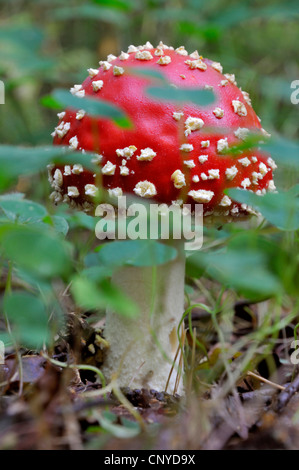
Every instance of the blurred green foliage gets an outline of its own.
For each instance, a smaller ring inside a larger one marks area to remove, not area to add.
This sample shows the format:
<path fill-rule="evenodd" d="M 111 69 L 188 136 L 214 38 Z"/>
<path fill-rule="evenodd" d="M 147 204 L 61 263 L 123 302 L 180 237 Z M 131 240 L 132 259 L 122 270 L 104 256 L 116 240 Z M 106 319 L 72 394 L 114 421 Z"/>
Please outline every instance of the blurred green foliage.
<path fill-rule="evenodd" d="M 225 72 L 235 73 L 239 84 L 251 94 L 255 108 L 262 119 L 266 129 L 279 131 L 287 137 L 298 137 L 297 112 L 296 106 L 290 106 L 290 82 L 299 77 L 297 45 L 299 41 L 298 19 L 299 7 L 296 1 L 284 2 L 280 0 L 215 0 L 211 2 L 200 0 L 133 0 L 129 1 L 87 0 L 52 1 L 40 0 L 15 0 L 9 3 L 4 0 L 0 2 L 1 13 L 0 50 L 0 75 L 6 86 L 5 120 L 1 109 L 0 142 L 16 144 L 43 144 L 49 142 L 49 131 L 56 123 L 56 116 L 40 105 L 40 98 L 57 87 L 69 87 L 76 83 L 80 83 L 86 75 L 86 68 L 96 66 L 108 53 L 117 54 L 121 50 L 125 50 L 129 44 L 142 44 L 149 40 L 155 45 L 161 40 L 175 46 L 183 44 L 189 50 L 197 49 L 203 56 L 222 62 Z"/>

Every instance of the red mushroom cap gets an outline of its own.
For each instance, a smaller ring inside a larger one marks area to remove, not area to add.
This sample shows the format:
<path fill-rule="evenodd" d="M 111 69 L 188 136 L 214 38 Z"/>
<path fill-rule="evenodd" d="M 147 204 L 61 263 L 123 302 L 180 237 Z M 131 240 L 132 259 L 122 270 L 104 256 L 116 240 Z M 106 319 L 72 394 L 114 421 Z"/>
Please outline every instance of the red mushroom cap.
<path fill-rule="evenodd" d="M 204 204 L 204 215 L 247 215 L 248 208 L 233 201 L 223 193 L 225 189 L 235 187 L 250 190 L 260 195 L 275 190 L 272 173 L 276 166 L 273 160 L 266 154 L 257 149 L 245 151 L 237 155 L 225 154 L 229 146 L 241 144 L 249 132 L 260 133 L 263 138 L 267 135 L 254 111 L 248 94 L 237 87 L 234 75 L 222 73 L 222 64 L 200 57 L 197 51 L 189 55 L 183 47 L 173 49 L 160 43 L 156 49 L 148 43 L 144 46 L 130 46 L 127 53 L 122 52 L 118 58 L 111 55 L 104 61 L 100 61 L 100 69 L 88 69 L 89 77 L 80 85 L 76 85 L 70 91 L 77 96 L 93 96 L 117 105 L 133 122 L 133 129 L 122 129 L 109 118 L 90 118 L 83 110 L 77 111 L 69 110 L 59 114 L 60 121 L 54 132 L 54 144 L 68 146 L 78 150 L 95 152 L 95 159 L 101 167 L 103 186 L 116 196 L 127 193 L 169 204 L 182 201 L 193 204 L 197 202 Z M 50 180 L 55 190 L 52 197 L 55 203 L 63 200 L 89 211 L 97 191 L 95 175 L 79 165 L 50 168 Z M 164 74 L 167 80 L 178 88 L 201 88 L 214 90 L 215 100 L 212 105 L 201 107 L 191 103 L 179 103 L 157 100 L 147 94 L 146 89 L 153 80 L 133 73 L 135 67 L 156 69 Z"/>

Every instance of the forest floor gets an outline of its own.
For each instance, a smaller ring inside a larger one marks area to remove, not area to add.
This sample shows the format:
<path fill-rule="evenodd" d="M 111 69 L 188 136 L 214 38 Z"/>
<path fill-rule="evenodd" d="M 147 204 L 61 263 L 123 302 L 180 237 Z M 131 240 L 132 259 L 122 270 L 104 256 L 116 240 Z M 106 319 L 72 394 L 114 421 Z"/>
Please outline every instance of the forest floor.
<path fill-rule="evenodd" d="M 299 449 L 299 373 L 287 364 L 280 364 L 270 377 L 265 361 L 260 363 L 254 373 L 244 374 L 229 393 L 224 392 L 225 382 L 225 373 L 210 386 L 198 388 L 188 385 L 185 398 L 151 390 L 121 390 L 108 384 L 105 392 L 97 379 L 96 367 L 100 367 L 103 353 L 98 347 L 95 352 L 92 346 L 96 333 L 92 326 L 81 319 L 65 336 L 58 339 L 50 358 L 43 351 L 39 354 L 22 350 L 19 355 L 9 354 L 5 359 L 5 364 L 0 366 L 0 449 L 116 449 L 120 450 L 155 449 L 173 450 L 218 449 Z M 73 345 L 79 336 L 81 344 L 79 354 Z M 279 351 L 275 350 L 271 358 L 278 364 Z M 195 312 L 193 323 L 198 325 L 200 316 Z M 238 305 L 238 318 L 243 317 Z M 74 364 L 85 364 L 78 369 Z M 217 343 L 211 350 L 215 354 Z"/>

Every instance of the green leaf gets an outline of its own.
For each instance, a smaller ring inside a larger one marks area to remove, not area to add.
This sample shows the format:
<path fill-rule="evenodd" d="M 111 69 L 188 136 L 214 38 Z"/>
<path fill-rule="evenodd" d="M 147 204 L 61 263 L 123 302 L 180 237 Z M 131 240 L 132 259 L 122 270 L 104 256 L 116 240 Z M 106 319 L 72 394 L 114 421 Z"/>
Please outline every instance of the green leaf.
<path fill-rule="evenodd" d="M 183 20 L 187 20 L 191 18 L 195 18 L 194 19 L 197 23 L 201 15 L 198 14 L 200 8 L 200 4 L 204 1 L 202 0 L 198 0 L 198 4 L 196 10 L 189 8 L 185 4 L 184 8 L 171 6 L 166 8 L 164 7 L 160 8 L 156 8 L 151 14 L 158 22 L 169 22 Z"/>
<path fill-rule="evenodd" d="M 101 22 L 105 22 L 118 25 L 126 24 L 126 16 L 119 11 L 113 10 L 108 8 L 104 8 L 96 5 L 87 4 L 77 6 L 56 8 L 50 15 L 53 19 L 60 20 L 81 19 L 100 20 Z"/>
<path fill-rule="evenodd" d="M 299 169 L 299 142 L 277 136 L 265 139 L 260 133 L 255 133 L 251 132 L 243 142 L 237 145 L 233 145 L 227 150 L 223 152 L 224 156 L 226 154 L 237 156 L 242 152 L 240 151 L 253 150 L 259 146 L 264 151 L 269 153 L 276 161 L 278 165 L 289 166 Z"/>
<path fill-rule="evenodd" d="M 142 267 L 160 265 L 174 260 L 177 256 L 177 250 L 173 247 L 159 242 L 148 240 L 127 240 L 123 241 L 113 241 L 101 246 L 99 254 L 100 262 L 107 266 L 114 267 L 125 265 Z"/>
<path fill-rule="evenodd" d="M 262 149 L 271 154 L 271 155 L 276 161 L 279 165 L 296 167 L 298 170 L 299 166 L 299 142 L 284 138 L 282 137 L 276 136 L 266 143 L 267 144 L 262 145 Z"/>
<path fill-rule="evenodd" d="M 214 18 L 213 16 L 211 19 L 211 23 L 224 28 L 227 28 L 239 23 L 247 20 L 258 15 L 258 10 L 252 10 L 249 6 L 242 4 L 237 5 L 234 5 L 225 9 L 218 15 L 218 11 Z"/>
<path fill-rule="evenodd" d="M 138 423 L 127 420 L 122 419 L 122 425 L 116 424 L 115 425 L 116 417 L 112 412 L 105 411 L 100 415 L 98 417 L 99 423 L 104 430 L 110 433 L 114 436 L 120 439 L 126 439 L 133 438 L 140 434 L 140 427 Z"/>
<path fill-rule="evenodd" d="M 68 221 L 72 229 L 77 228 L 83 228 L 93 232 L 95 231 L 97 220 L 95 217 L 87 215 L 86 213 L 77 211 L 72 211 L 72 213 L 70 214 L 66 214 L 67 218 L 68 216 Z"/>
<path fill-rule="evenodd" d="M 64 234 L 62 235 L 66 236 L 69 230 L 69 226 L 67 221 L 63 217 L 59 216 L 53 216 L 47 215 L 47 216 L 43 218 L 42 222 L 51 226 L 59 233 Z"/>
<path fill-rule="evenodd" d="M 210 42 L 215 42 L 221 35 L 221 31 L 220 27 L 216 25 L 212 25 L 211 23 L 205 23 L 205 24 L 198 22 L 184 21 L 180 21 L 179 26 L 180 32 L 186 35 L 191 36 L 191 35 L 203 38 Z"/>
<path fill-rule="evenodd" d="M 9 296 L 5 297 L 4 304 L 4 308 L 12 325 L 12 332 L 15 339 L 25 347 L 33 349 L 40 349 L 45 341 L 46 344 L 49 340 L 48 319 L 45 306 L 41 299 L 33 295 L 26 292 L 14 292 Z"/>
<path fill-rule="evenodd" d="M 290 85 L 290 81 L 285 79 L 280 78 L 276 78 L 272 76 L 273 77 L 264 77 L 261 81 L 261 89 L 264 95 L 268 96 L 272 99 L 283 99 L 286 103 L 290 104 L 290 92 L 291 94 Z"/>
<path fill-rule="evenodd" d="M 6 201 L 4 200 L 12 201 L 10 200 L 18 201 L 23 200 L 25 195 L 24 193 L 12 192 L 14 193 L 2 194 L 0 197 L 0 201 Z"/>
<path fill-rule="evenodd" d="M 8 224 L 0 226 L 0 249 L 5 258 L 12 260 L 19 266 L 43 278 L 50 278 L 67 274 L 70 270 L 71 264 L 71 252 L 70 245 L 52 231 L 41 229 L 32 225 L 25 225 Z"/>
<path fill-rule="evenodd" d="M 156 87 L 151 86 L 147 88 L 147 94 L 151 96 L 160 100 L 164 100 L 178 102 L 190 102 L 197 105 L 202 106 L 211 105 L 214 101 L 214 93 L 210 90 L 199 89 L 189 88 L 183 88 L 185 89 L 170 87 L 172 86 Z"/>
<path fill-rule="evenodd" d="M 21 147 L 5 145 L 0 145 L 0 166 L 1 170 L 0 175 L 0 191 L 5 189 L 11 185 L 15 179 L 22 175 L 27 175 L 46 170 L 46 166 L 51 163 L 66 163 L 71 164 L 80 163 L 86 168 L 94 172 L 98 171 L 98 167 L 91 163 L 92 153 L 72 152 L 69 148 L 61 146 L 49 146 L 29 148 L 30 147 Z"/>
<path fill-rule="evenodd" d="M 299 227 L 299 185 L 297 185 L 288 191 L 276 193 L 268 193 L 263 196 L 259 196 L 251 192 L 234 188 L 227 191 L 228 195 L 233 199 L 239 202 L 247 204 L 263 214 L 263 216 L 272 224 L 282 230 L 297 230 Z"/>
<path fill-rule="evenodd" d="M 50 95 L 45 95 L 40 99 L 40 103 L 45 107 L 56 110 L 60 109 L 61 107 L 60 103 L 56 100 Z"/>
<path fill-rule="evenodd" d="M 22 194 L 11 194 L 0 196 L 0 207 L 8 219 L 12 221 L 16 221 L 19 223 L 33 224 L 36 226 L 44 226 L 44 224 L 50 225 L 52 227 L 59 233 L 66 235 L 69 228 L 67 221 L 62 217 L 49 215 L 45 207 L 35 202 L 24 199 Z"/>
<path fill-rule="evenodd" d="M 269 19 L 269 18 L 274 19 L 277 21 L 284 21 L 289 18 L 294 19 L 299 13 L 298 2 L 296 1 L 291 1 L 286 4 L 282 2 L 282 3 L 275 5 L 269 5 L 258 9 L 258 17 Z"/>
<path fill-rule="evenodd" d="M 208 254 L 203 254 L 197 257 L 197 262 L 199 266 L 205 266 L 209 276 L 226 286 L 232 287 L 246 296 L 250 298 L 271 296 L 277 294 L 279 286 L 277 279 L 266 270 L 264 266 L 265 259 L 262 254 L 254 253 L 245 253 L 241 250 L 233 252 L 230 251 L 226 253 L 220 252 Z"/>
<path fill-rule="evenodd" d="M 136 7 L 136 1 L 134 0 L 93 0 L 93 2 L 102 6 L 108 7 L 114 9 L 112 8 L 119 9 L 125 11 L 129 11 Z"/>
<path fill-rule="evenodd" d="M 138 313 L 138 308 L 127 296 L 105 279 L 98 283 L 81 275 L 74 278 L 71 286 L 71 290 L 77 304 L 84 308 L 95 310 L 107 308 L 111 308 L 119 314 L 133 319 Z"/>
<path fill-rule="evenodd" d="M 123 111 L 118 107 L 113 104 L 98 98 L 95 99 L 90 97 L 86 97 L 80 98 L 71 94 L 70 92 L 62 89 L 56 89 L 52 95 L 53 99 L 61 104 L 61 106 L 70 108 L 75 109 L 83 109 L 91 116 L 100 116 L 106 118 L 111 118 L 115 123 L 121 127 L 130 128 L 132 127 L 132 123 Z"/>
<path fill-rule="evenodd" d="M 31 51 L 37 51 L 41 45 L 44 36 L 44 32 L 40 29 L 37 28 L 32 25 L 16 25 L 7 23 L 2 25 L 0 32 L 0 38 L 1 42 L 10 42 L 14 44 L 18 47 L 25 48 Z"/>
<path fill-rule="evenodd" d="M 279 294 L 282 288 L 276 269 L 272 264 L 273 257 L 278 256 L 277 246 L 257 236 L 250 232 L 241 232 L 232 239 L 226 248 L 216 251 L 208 253 L 198 252 L 191 256 L 187 260 L 187 271 L 204 270 L 208 276 L 224 285 L 232 288 L 249 299 L 259 300 L 263 298 L 267 298 Z"/>
<path fill-rule="evenodd" d="M 128 67 L 128 72 L 133 75 L 141 76 L 147 78 L 158 80 L 159 80 L 165 83 L 169 83 L 163 74 L 163 73 L 151 67 L 142 68 L 140 67 L 130 67 L 129 69 Z"/>
<path fill-rule="evenodd" d="M 53 225 L 55 229 L 58 233 L 62 233 L 65 237 L 66 236 L 69 230 L 69 226 L 67 222 L 63 217 L 57 216 L 53 216 L 51 217 L 52 219 Z"/>
<path fill-rule="evenodd" d="M 96 282 L 99 282 L 106 278 L 111 276 L 113 272 L 113 270 L 108 268 L 105 266 L 99 266 L 96 265 L 88 267 L 81 272 L 81 275 L 86 278 Z M 98 259 L 96 256 L 97 261 L 98 263 Z"/>
<path fill-rule="evenodd" d="M 15 199 L 14 195 L 10 200 L 6 195 L 4 199 L 1 195 L 0 198 L 0 206 L 3 211 L 8 218 L 13 221 L 17 220 L 20 222 L 25 222 L 30 223 L 35 222 L 40 220 L 47 215 L 47 210 L 41 205 L 32 201 L 24 199 Z"/>
<path fill-rule="evenodd" d="M 39 52 L 44 38 L 44 32 L 40 29 L 36 28 L 32 25 L 12 24 L 7 23 L 1 26 L 0 37 L 1 46 L 0 55 L 0 63 L 4 70 L 11 69 L 15 71 L 14 74 L 15 80 L 17 80 L 25 75 L 32 78 L 36 78 L 33 72 L 39 72 L 47 69 L 54 65 L 54 60 L 46 57 Z"/>
<path fill-rule="evenodd" d="M 225 154 L 232 155 L 238 157 L 239 157 L 241 152 L 243 152 L 247 150 L 251 150 L 263 144 L 261 143 L 262 137 L 260 133 L 258 133 L 250 132 L 244 141 L 236 145 L 234 144 L 227 149 L 227 150 L 223 151 L 223 155 L 227 155 Z"/>

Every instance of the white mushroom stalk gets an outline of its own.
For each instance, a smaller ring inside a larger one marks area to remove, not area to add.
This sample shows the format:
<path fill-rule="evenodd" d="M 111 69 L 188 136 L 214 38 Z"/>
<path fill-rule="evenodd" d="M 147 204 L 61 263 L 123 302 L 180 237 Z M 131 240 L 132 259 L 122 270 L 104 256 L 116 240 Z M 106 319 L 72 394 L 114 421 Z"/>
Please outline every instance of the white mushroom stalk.
<path fill-rule="evenodd" d="M 121 289 L 139 306 L 140 314 L 138 318 L 126 318 L 111 310 L 107 311 L 104 334 L 110 345 L 104 363 L 103 372 L 106 378 L 111 379 L 115 374 L 121 387 L 128 386 L 133 389 L 139 389 L 144 388 L 165 391 L 168 382 L 167 392 L 183 395 L 182 364 L 182 353 L 177 332 L 184 310 L 184 293 L 185 259 L 181 249 L 176 259 L 166 264 L 154 267 L 123 267 L 113 274 L 112 282 Z M 179 364 L 181 358 L 181 367 Z"/>

